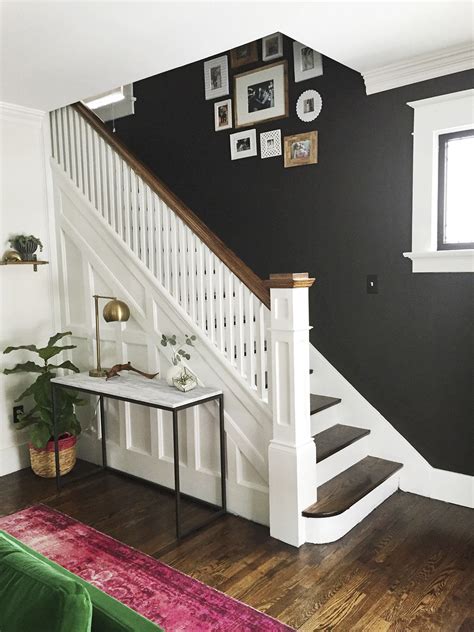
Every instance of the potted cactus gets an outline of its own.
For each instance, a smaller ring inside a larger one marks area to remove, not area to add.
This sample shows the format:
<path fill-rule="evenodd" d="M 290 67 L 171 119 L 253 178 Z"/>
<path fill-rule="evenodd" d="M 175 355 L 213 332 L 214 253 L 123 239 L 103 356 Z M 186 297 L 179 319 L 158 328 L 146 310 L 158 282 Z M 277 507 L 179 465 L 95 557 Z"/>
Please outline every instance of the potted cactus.
<path fill-rule="evenodd" d="M 54 456 L 51 379 L 56 376 L 57 369 L 63 369 L 79 372 L 78 368 L 68 360 L 55 364 L 49 361 L 66 349 L 74 349 L 77 345 L 57 345 L 58 341 L 72 333 L 64 332 L 52 336 L 45 347 L 38 348 L 34 345 L 9 346 L 4 351 L 5 355 L 18 350 L 26 350 L 38 355 L 40 363 L 29 361 L 16 364 L 13 368 L 4 369 L 4 374 L 37 373 L 37 379 L 17 397 L 15 402 L 21 402 L 32 397 L 34 404 L 30 410 L 20 416 L 19 422 L 15 424 L 18 429 L 27 429 L 29 441 L 29 448 L 32 469 L 37 475 L 48 478 L 54 477 L 56 472 Z M 76 461 L 76 440 L 82 429 L 74 408 L 83 403 L 75 392 L 60 389 L 58 396 L 56 417 L 59 440 L 60 474 L 64 475 L 73 469 Z"/>

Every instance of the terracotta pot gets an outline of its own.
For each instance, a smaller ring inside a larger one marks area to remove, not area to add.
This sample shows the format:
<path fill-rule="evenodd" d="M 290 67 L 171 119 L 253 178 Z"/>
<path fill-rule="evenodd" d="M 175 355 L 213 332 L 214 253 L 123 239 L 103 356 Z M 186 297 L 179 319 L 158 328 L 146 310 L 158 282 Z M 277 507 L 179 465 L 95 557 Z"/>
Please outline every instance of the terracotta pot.
<path fill-rule="evenodd" d="M 46 478 L 52 478 L 56 476 L 55 457 L 55 447 L 54 440 L 50 440 L 47 444 L 45 448 L 39 449 L 29 444 L 30 457 L 32 470 L 39 476 Z M 62 476 L 70 472 L 73 468 L 76 462 L 76 449 L 77 437 L 69 435 L 64 435 L 58 440 L 59 453 L 60 475 Z"/>

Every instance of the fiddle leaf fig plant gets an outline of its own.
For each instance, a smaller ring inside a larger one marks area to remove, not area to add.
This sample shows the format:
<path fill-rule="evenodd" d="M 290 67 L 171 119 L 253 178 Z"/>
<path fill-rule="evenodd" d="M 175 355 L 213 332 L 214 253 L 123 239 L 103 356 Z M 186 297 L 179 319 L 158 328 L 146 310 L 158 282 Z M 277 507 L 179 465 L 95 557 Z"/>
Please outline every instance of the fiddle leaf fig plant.
<path fill-rule="evenodd" d="M 39 348 L 35 345 L 8 346 L 4 351 L 6 355 L 13 351 L 24 350 L 37 354 L 40 364 L 31 360 L 17 364 L 12 368 L 3 369 L 4 374 L 33 373 L 39 374 L 36 380 L 30 385 L 16 398 L 15 402 L 20 402 L 32 397 L 34 404 L 30 410 L 20 416 L 19 422 L 15 424 L 18 429 L 28 428 L 29 439 L 32 445 L 37 448 L 44 448 L 53 437 L 52 399 L 51 380 L 57 375 L 56 370 L 63 369 L 79 372 L 78 368 L 69 360 L 56 364 L 49 362 L 52 358 L 65 350 L 74 349 L 77 345 L 57 345 L 58 341 L 72 333 L 68 331 L 51 336 L 46 346 Z M 85 403 L 75 393 L 61 388 L 57 394 L 57 408 L 56 415 L 58 436 L 69 434 L 75 436 L 79 435 L 81 431 L 81 426 L 75 412 L 75 406 Z"/>

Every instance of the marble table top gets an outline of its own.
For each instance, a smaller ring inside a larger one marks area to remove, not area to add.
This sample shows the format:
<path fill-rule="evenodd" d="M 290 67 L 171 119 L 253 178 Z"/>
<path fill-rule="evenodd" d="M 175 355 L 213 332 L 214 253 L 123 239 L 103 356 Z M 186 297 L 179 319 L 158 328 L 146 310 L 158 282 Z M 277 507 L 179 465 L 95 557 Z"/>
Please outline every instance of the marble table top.
<path fill-rule="evenodd" d="M 182 392 L 174 387 L 169 387 L 166 381 L 156 378 L 152 380 L 131 372 L 126 371 L 110 379 L 92 377 L 86 372 L 66 376 L 56 377 L 50 380 L 54 383 L 104 395 L 156 406 L 171 409 L 198 403 L 202 400 L 222 394 L 221 390 L 213 388 L 198 386 L 189 392 Z"/>

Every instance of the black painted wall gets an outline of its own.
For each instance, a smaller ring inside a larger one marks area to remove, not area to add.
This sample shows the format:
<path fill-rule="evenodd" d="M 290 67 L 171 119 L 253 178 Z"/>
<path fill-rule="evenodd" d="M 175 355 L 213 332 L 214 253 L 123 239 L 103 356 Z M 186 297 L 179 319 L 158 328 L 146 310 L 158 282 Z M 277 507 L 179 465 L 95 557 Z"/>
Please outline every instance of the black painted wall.
<path fill-rule="evenodd" d="M 324 76 L 295 84 L 293 80 L 291 41 L 285 39 L 285 56 L 289 62 L 289 118 L 258 125 L 256 133 L 281 127 L 283 136 L 317 128 L 319 135 L 319 164 L 288 169 L 283 168 L 283 158 L 230 160 L 229 135 L 233 130 L 214 132 L 213 103 L 204 101 L 202 61 L 135 83 L 136 115 L 116 122 L 117 133 L 246 263 L 265 279 L 270 272 L 308 271 L 318 279 L 311 291 L 312 342 L 434 467 L 473 474 L 472 354 L 474 347 L 472 332 L 473 284 L 469 274 L 411 274 L 411 263 L 401 253 L 411 250 L 412 147 L 413 111 L 405 102 L 473 87 L 474 73 L 465 72 L 367 96 L 361 75 L 325 57 Z M 295 113 L 296 99 L 303 90 L 317 88 L 323 99 L 323 110 L 314 123 L 301 123 Z M 366 294 L 366 274 L 379 274 L 379 295 Z"/>

